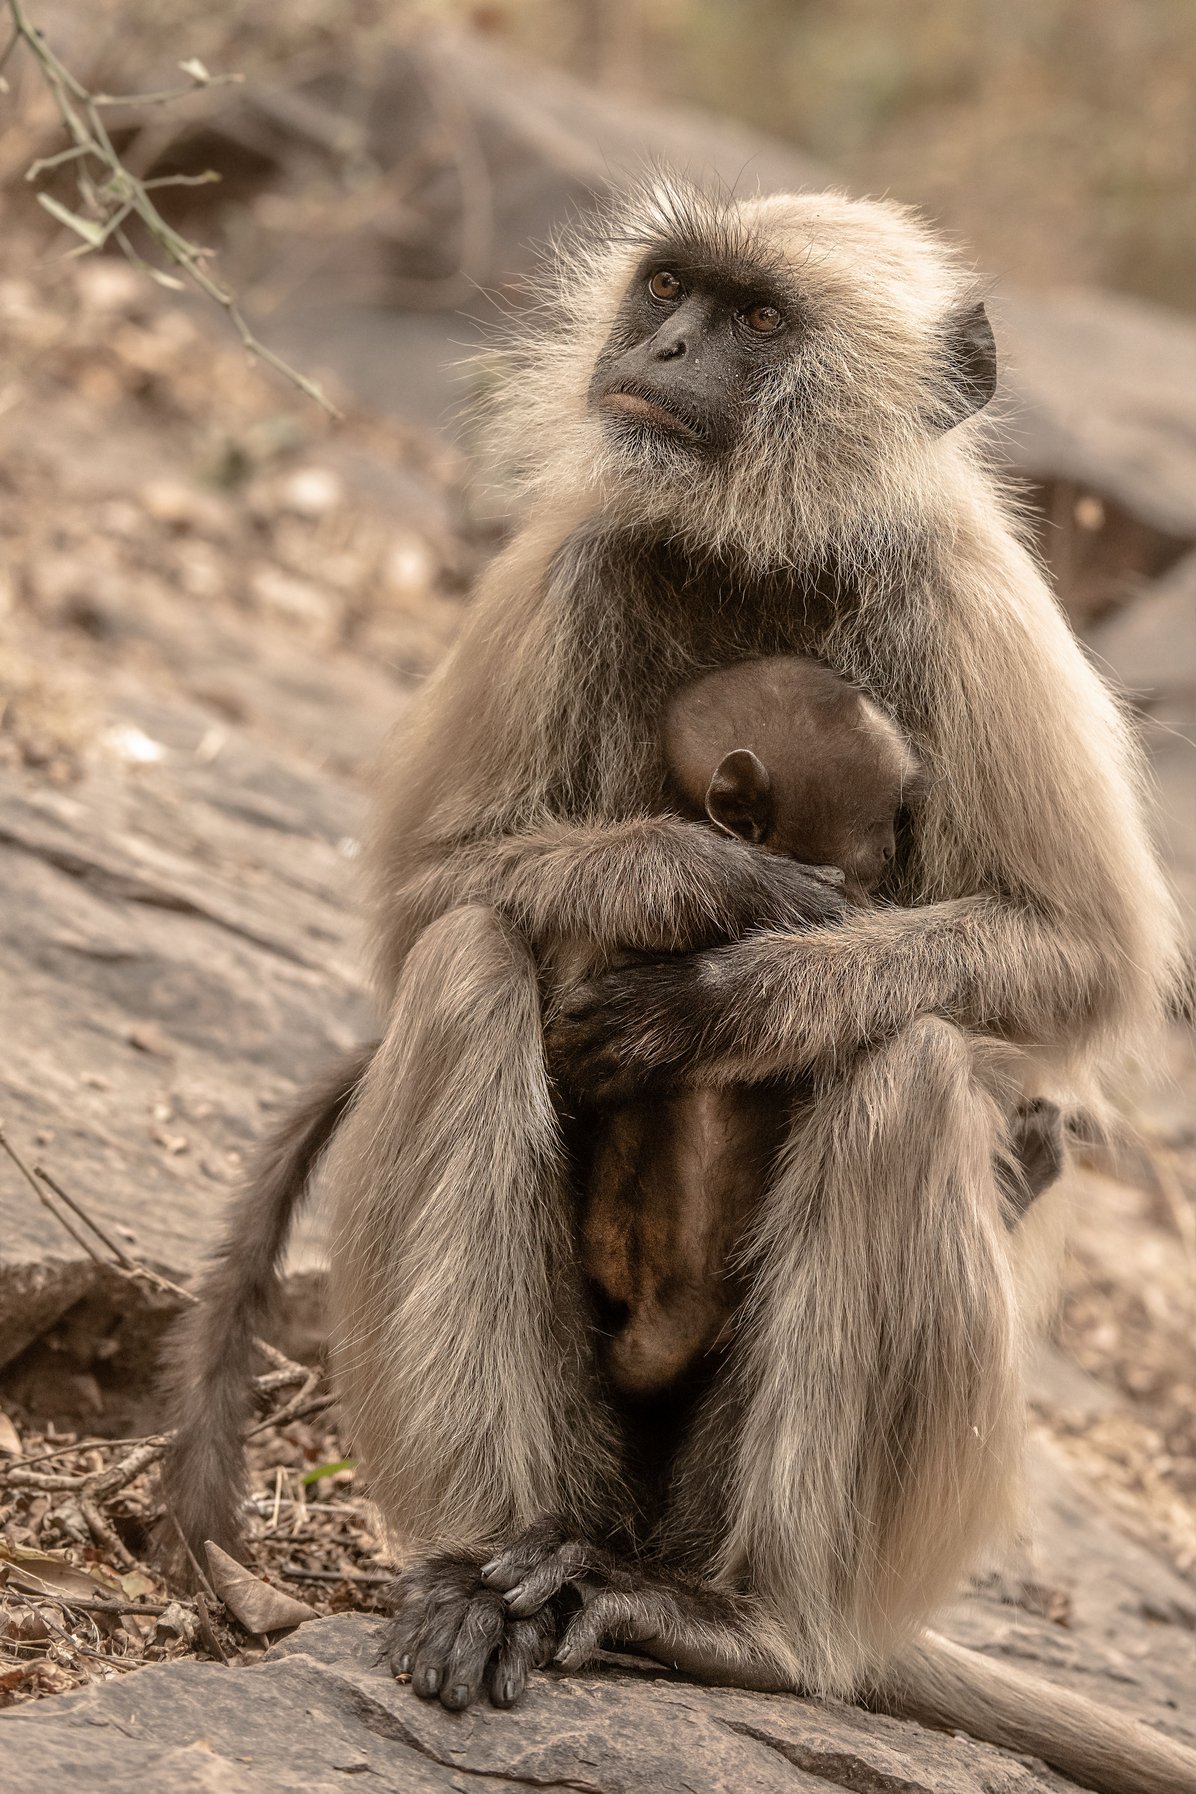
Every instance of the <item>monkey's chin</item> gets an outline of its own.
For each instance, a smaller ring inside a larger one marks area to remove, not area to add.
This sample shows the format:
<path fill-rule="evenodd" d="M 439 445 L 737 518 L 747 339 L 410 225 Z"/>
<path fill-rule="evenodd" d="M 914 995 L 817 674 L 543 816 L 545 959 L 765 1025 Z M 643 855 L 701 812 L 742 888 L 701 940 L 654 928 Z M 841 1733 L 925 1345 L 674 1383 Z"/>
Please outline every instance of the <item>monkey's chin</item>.
<path fill-rule="evenodd" d="M 703 438 L 693 427 L 658 403 L 632 392 L 608 393 L 597 401 L 597 408 L 605 423 L 622 439 L 647 435 L 657 439 L 662 432 L 673 442 L 698 449 L 703 446 Z"/>

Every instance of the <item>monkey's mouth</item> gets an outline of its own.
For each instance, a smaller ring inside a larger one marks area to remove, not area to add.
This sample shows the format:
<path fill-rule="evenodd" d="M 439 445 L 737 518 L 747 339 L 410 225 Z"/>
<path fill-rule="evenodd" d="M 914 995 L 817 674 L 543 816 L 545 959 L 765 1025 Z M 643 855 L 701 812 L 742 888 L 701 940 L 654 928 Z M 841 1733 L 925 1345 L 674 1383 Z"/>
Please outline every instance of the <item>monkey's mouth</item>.
<path fill-rule="evenodd" d="M 625 417 L 634 422 L 648 424 L 696 443 L 705 443 L 707 434 L 696 421 L 664 405 L 659 398 L 643 389 L 627 386 L 601 394 L 597 400 L 599 410 L 613 416 Z"/>

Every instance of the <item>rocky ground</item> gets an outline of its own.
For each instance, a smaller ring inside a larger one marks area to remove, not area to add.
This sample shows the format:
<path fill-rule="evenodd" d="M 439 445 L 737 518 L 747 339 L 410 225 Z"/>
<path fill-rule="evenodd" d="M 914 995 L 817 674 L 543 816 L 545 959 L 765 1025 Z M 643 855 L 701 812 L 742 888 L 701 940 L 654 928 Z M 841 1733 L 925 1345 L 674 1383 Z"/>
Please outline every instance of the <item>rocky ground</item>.
<path fill-rule="evenodd" d="M 450 641 L 488 537 L 443 441 L 368 412 L 346 369 L 347 421 L 336 427 L 251 369 L 222 333 L 113 261 L 38 266 L 33 248 L 10 233 L 0 253 L 0 759 L 0 1115 L 10 1155 L 0 1154 L 0 1695 L 0 1774 L 11 1788 L 124 1786 L 158 1772 L 180 1788 L 324 1789 L 367 1769 L 386 1789 L 461 1788 L 482 1777 L 500 1788 L 1030 1790 L 1059 1780 L 992 1749 L 845 1709 L 710 1690 L 615 1668 L 537 1686 L 520 1718 L 425 1708 L 373 1667 L 372 1600 L 384 1570 L 364 1497 L 320 1385 L 282 1371 L 251 1444 L 260 1572 L 320 1615 L 279 1642 L 260 1607 L 238 1621 L 236 1597 L 183 1600 L 145 1561 L 155 1499 L 155 1350 L 255 1138 L 294 1085 L 368 1023 L 352 909 L 367 766 L 408 693 Z M 1080 1168 L 1075 1235 L 1059 1330 L 1035 1378 L 1033 1484 L 1024 1543 L 947 1617 L 952 1634 L 1196 1741 L 1196 1084 L 1189 1036 L 1175 1029 L 1167 1089 L 1126 1089 L 1124 1142 Z M 1073 614 L 1136 702 L 1161 782 L 1171 860 L 1190 894 L 1196 874 L 1193 761 L 1196 565 L 1182 483 L 1142 479 L 1142 467 L 1193 454 L 1196 434 L 1176 430 L 1156 329 L 1137 319 L 1138 373 L 1119 384 L 1105 358 L 1090 390 L 1035 406 L 1043 513 L 1066 518 Z M 321 1341 L 318 1226 L 296 1248 L 280 1344 L 313 1363 Z M 1087 424 L 1102 392 L 1106 423 L 1128 391 L 1159 396 L 1103 433 Z M 1012 306 L 1031 350 L 1051 325 Z M 1092 329 L 1119 337 L 1097 301 Z"/>

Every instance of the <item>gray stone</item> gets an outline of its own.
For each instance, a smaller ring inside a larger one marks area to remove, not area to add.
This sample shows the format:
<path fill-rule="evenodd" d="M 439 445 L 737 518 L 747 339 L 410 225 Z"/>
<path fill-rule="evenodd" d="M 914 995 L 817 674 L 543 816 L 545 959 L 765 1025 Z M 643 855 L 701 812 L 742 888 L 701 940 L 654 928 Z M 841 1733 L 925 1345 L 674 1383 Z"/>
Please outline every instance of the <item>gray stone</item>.
<path fill-rule="evenodd" d="M 575 1677 L 538 1676 L 518 1710 L 500 1713 L 483 1704 L 461 1715 L 418 1700 L 375 1663 L 381 1628 L 362 1617 L 342 1616 L 309 1624 L 251 1668 L 228 1669 L 189 1662 L 160 1666 L 0 1717 L 0 1781 L 14 1794 L 162 1785 L 186 1794 L 228 1789 L 263 1794 L 326 1794 L 360 1773 L 364 1786 L 407 1794 L 436 1789 L 568 1790 L 602 1794 L 801 1794 L 834 1786 L 871 1794 L 1030 1794 L 1066 1785 L 978 1743 L 832 1704 L 697 1687 L 660 1672 L 626 1673 L 605 1666 Z"/>
<path fill-rule="evenodd" d="M 124 690 L 113 696 L 112 717 L 162 746 L 161 759 L 131 768 L 99 756 L 80 784 L 64 791 L 11 772 L 0 776 L 0 978 L 2 1118 L 17 1150 L 46 1166 L 128 1252 L 175 1277 L 190 1275 L 215 1237 L 217 1212 L 271 1111 L 323 1060 L 361 1036 L 369 1025 L 353 919 L 353 861 L 345 849 L 360 826 L 359 793 L 229 726 L 215 759 L 195 754 L 214 723 L 209 712 Z M 6 1158 L 0 1158 L 0 1363 L 12 1358 L 86 1293 L 122 1295 L 35 1197 Z M 316 1251 L 301 1242 L 295 1263 L 311 1266 Z"/>

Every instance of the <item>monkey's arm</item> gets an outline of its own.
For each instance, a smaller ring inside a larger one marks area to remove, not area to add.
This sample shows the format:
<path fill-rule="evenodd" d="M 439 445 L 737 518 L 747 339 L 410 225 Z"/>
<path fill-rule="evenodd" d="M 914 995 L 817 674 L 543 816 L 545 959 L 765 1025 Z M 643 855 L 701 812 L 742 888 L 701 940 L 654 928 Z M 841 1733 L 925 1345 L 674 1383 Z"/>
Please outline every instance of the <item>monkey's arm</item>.
<path fill-rule="evenodd" d="M 1134 967 L 1088 931 L 1053 920 L 1039 910 L 992 896 L 958 900 L 914 908 L 855 912 L 839 929 L 808 932 L 765 931 L 699 956 L 655 960 L 606 972 L 570 996 L 549 1045 L 562 1081 L 584 1094 L 601 1099 L 642 1087 L 646 1080 L 696 1075 L 704 1081 L 728 1082 L 799 1071 L 828 1071 L 864 1044 L 889 1037 L 921 1014 L 937 1014 L 962 1026 L 1029 1043 L 1075 1041 L 1125 1005 Z"/>
<path fill-rule="evenodd" d="M 919 1015 L 938 1015 L 960 1026 L 1042 1046 L 1105 1045 L 1157 1020 L 1175 977 L 1175 911 L 1149 837 L 1138 757 L 1118 712 L 1054 611 L 1012 590 L 1011 602 L 972 608 L 953 655 L 927 684 L 936 705 L 919 745 L 933 778 L 910 844 L 911 887 L 928 882 L 944 900 L 853 912 L 840 929 L 803 934 L 768 929 L 692 960 L 624 968 L 577 992 L 551 1045 L 560 1077 L 582 1092 L 637 1088 L 660 1075 L 719 1082 L 800 1071 L 829 1072 L 867 1043 L 889 1038 Z"/>
<path fill-rule="evenodd" d="M 534 949 L 582 935 L 600 950 L 684 951 L 738 937 L 750 926 L 788 927 L 837 920 L 845 907 L 839 889 L 811 868 L 762 854 L 705 826 L 666 815 L 589 826 L 552 821 L 535 830 L 484 838 L 450 848 L 406 885 L 398 896 L 417 932 L 444 913 L 463 904 L 482 903 L 499 910 L 517 926 Z"/>

